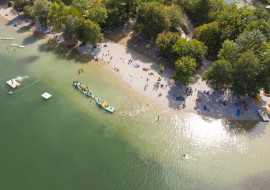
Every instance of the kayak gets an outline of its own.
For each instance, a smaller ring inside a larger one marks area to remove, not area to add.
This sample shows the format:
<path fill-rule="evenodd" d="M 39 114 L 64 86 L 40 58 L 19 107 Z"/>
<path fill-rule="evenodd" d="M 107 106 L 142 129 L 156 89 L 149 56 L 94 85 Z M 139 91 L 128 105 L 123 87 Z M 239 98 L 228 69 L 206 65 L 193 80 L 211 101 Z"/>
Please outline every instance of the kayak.
<path fill-rule="evenodd" d="M 239 118 L 240 114 L 240 109 L 238 109 L 237 111 L 237 115 Z"/>
<path fill-rule="evenodd" d="M 26 46 L 22 46 L 18 44 L 11 44 L 11 46 L 15 46 L 20 48 L 24 48 Z"/>

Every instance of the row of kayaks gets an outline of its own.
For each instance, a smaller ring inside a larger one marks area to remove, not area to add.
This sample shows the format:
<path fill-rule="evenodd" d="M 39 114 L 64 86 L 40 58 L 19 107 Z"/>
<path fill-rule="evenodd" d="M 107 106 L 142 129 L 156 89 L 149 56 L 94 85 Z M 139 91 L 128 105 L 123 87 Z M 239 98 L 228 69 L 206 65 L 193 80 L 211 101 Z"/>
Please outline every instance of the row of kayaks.
<path fill-rule="evenodd" d="M 13 38 L 8 38 L 0 37 L 0 39 L 5 40 L 13 40 Z"/>
<path fill-rule="evenodd" d="M 100 107 L 104 108 L 105 110 L 110 112 L 112 113 L 114 112 L 116 108 L 113 107 L 107 104 L 107 102 L 102 100 L 95 97 L 92 92 L 83 85 L 82 84 L 78 82 L 78 83 L 73 82 L 73 85 L 81 91 L 86 95 L 89 97 L 92 97 Z"/>
<path fill-rule="evenodd" d="M 11 46 L 19 47 L 20 48 L 24 48 L 26 46 L 22 46 L 18 44 L 11 44 Z"/>

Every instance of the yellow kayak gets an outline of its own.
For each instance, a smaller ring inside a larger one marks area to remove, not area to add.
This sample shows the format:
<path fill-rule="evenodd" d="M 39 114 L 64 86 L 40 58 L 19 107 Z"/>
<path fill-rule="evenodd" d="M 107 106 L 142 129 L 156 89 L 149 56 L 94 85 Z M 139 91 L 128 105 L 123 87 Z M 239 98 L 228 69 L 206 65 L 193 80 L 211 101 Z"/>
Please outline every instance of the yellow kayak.
<path fill-rule="evenodd" d="M 18 44 L 11 44 L 11 46 L 15 46 L 20 48 L 24 48 L 26 46 L 21 46 Z"/>

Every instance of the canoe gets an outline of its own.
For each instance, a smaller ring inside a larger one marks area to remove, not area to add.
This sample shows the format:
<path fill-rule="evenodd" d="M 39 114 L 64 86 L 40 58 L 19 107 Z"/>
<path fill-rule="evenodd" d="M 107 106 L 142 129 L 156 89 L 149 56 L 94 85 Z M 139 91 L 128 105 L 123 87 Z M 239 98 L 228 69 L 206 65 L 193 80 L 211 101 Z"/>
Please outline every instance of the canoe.
<path fill-rule="evenodd" d="M 0 39 L 5 40 L 13 40 L 13 38 L 6 38 L 0 37 Z"/>
<path fill-rule="evenodd" d="M 18 44 L 11 44 L 11 46 L 19 47 L 20 48 L 24 48 L 26 46 L 21 46 Z"/>
<path fill-rule="evenodd" d="M 240 109 L 238 109 L 237 111 L 237 115 L 239 118 L 240 114 Z"/>
<path fill-rule="evenodd" d="M 253 94 L 252 96 L 253 98 L 256 102 L 261 103 L 261 101 L 258 97 Z"/>

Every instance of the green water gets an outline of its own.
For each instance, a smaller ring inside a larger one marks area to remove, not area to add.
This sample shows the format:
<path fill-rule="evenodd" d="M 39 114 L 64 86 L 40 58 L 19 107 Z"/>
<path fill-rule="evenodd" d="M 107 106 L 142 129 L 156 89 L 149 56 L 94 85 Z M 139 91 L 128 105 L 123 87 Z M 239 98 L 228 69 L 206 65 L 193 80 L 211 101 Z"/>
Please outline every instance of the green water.
<path fill-rule="evenodd" d="M 137 189 L 243 189 L 254 184 L 265 189 L 270 182 L 269 161 L 270 152 L 269 143 L 270 130 L 269 124 L 258 121 L 230 121 L 205 118 L 191 114 L 186 114 L 162 107 L 155 103 L 137 94 L 116 75 L 109 66 L 97 65 L 88 57 L 50 42 L 39 35 L 26 32 L 22 29 L 6 25 L 6 21 L 0 19 L 0 36 L 14 37 L 13 41 L 0 40 L 0 83 L 4 88 L 0 87 L 0 113 L 1 117 L 0 126 L 0 189 Z M 91 89 L 94 95 L 106 101 L 112 106 L 117 108 L 116 112 L 112 114 L 100 109 L 92 99 L 84 95 L 72 85 L 73 80 L 78 80 Z M 18 77 L 22 78 L 19 89 L 12 89 L 6 84 L 7 80 Z M 45 100 L 41 96 L 45 91 L 53 95 L 51 99 Z M 26 45 L 24 49 L 15 48 L 10 47 L 11 43 Z M 29 60 L 29 56 L 39 56 L 34 61 Z M 77 74 L 80 68 L 84 68 L 84 74 Z M 161 118 L 159 123 L 156 118 L 158 114 Z M 186 158 L 181 157 L 185 152 Z"/>

